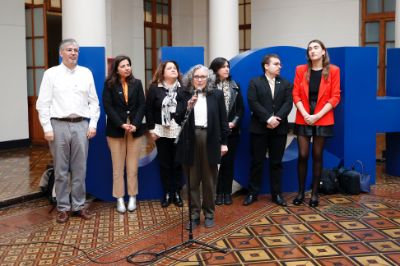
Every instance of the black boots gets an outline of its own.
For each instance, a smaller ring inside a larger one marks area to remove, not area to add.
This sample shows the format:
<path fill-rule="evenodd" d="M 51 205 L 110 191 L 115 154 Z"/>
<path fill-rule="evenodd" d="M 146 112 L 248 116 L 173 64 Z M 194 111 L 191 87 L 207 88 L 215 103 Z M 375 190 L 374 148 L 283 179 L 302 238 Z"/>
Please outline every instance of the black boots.
<path fill-rule="evenodd" d="M 173 196 L 173 202 L 176 206 L 181 207 L 183 206 L 183 201 L 180 195 L 180 191 L 179 193 L 178 191 L 174 193 Z"/>
<path fill-rule="evenodd" d="M 169 206 L 172 203 L 174 203 L 176 206 L 181 207 L 183 206 L 183 201 L 181 197 L 179 192 L 167 192 L 164 196 L 161 202 L 161 206 L 164 208 Z"/>
<path fill-rule="evenodd" d="M 161 206 L 164 208 L 168 207 L 172 202 L 172 194 L 168 192 L 166 193 L 165 194 L 161 202 Z"/>
<path fill-rule="evenodd" d="M 224 202 L 224 195 L 222 194 L 217 194 L 216 197 L 215 204 L 218 205 L 222 205 Z"/>
<path fill-rule="evenodd" d="M 220 205 L 224 204 L 227 205 L 231 205 L 233 203 L 231 194 L 217 194 L 216 196 L 215 203 L 216 205 Z"/>

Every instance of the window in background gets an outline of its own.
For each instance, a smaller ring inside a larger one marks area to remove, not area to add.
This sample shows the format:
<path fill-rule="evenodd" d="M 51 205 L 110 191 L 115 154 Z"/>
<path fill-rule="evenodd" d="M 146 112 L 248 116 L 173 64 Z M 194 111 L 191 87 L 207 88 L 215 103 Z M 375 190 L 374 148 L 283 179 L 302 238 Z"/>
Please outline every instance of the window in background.
<path fill-rule="evenodd" d="M 386 49 L 394 47 L 394 34 L 395 6 L 396 0 L 362 0 L 362 46 L 368 46 L 377 47 L 378 50 L 377 67 L 378 78 L 377 83 L 377 95 L 382 96 L 386 95 Z"/>
<path fill-rule="evenodd" d="M 156 70 L 157 66 L 159 62 L 159 48 L 162 46 L 172 46 L 171 14 L 171 0 L 144 0 L 144 20 L 145 46 L 145 81 L 146 87 L 151 79 L 153 74 Z"/>
<path fill-rule="evenodd" d="M 251 49 L 251 0 L 239 0 L 239 52 L 243 52 Z"/>

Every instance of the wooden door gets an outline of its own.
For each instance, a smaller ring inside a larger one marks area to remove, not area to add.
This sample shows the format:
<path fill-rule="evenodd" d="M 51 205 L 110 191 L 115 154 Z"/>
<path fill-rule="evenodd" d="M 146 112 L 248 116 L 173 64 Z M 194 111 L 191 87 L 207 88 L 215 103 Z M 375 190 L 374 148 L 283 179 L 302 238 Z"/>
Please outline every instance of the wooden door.
<path fill-rule="evenodd" d="M 58 44 L 61 40 L 61 0 L 25 0 L 26 36 L 27 71 L 28 105 L 29 129 L 29 133 L 32 144 L 47 144 L 44 138 L 44 134 L 38 118 L 38 114 L 36 110 L 36 103 L 39 93 L 41 81 L 45 70 L 49 67 L 58 64 Z"/>

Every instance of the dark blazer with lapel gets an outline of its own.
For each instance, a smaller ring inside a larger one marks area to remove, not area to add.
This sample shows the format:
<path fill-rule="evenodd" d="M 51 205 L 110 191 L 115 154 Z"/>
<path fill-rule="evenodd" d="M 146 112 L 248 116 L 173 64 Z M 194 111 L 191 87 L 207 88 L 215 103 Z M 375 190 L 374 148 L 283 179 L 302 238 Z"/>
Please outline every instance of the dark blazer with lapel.
<path fill-rule="evenodd" d="M 230 81 L 230 100 L 228 112 L 228 122 L 234 123 L 236 125 L 230 132 L 230 136 L 236 136 L 240 134 L 240 122 L 243 116 L 244 110 L 243 98 L 239 87 L 236 83 L 235 81 Z"/>
<path fill-rule="evenodd" d="M 227 137 L 229 133 L 229 130 L 225 105 L 223 92 L 216 89 L 214 89 L 207 92 L 206 98 L 207 104 L 207 148 L 208 160 L 210 164 L 216 164 L 220 163 L 221 157 L 221 145 L 227 145 Z M 193 164 L 195 136 L 195 129 L 194 112 L 191 112 L 189 116 L 186 124 L 182 130 L 177 147 L 177 151 L 176 160 L 182 164 L 191 165 Z M 181 124 L 185 116 L 188 101 L 192 96 L 190 89 L 186 89 L 179 92 L 177 98 L 177 123 Z"/>
<path fill-rule="evenodd" d="M 278 75 L 275 79 L 275 86 L 274 97 L 273 99 L 271 89 L 265 75 L 262 75 L 251 80 L 249 86 L 247 94 L 248 98 L 248 102 L 251 113 L 250 132 L 257 134 L 264 134 L 271 130 L 272 130 L 277 134 L 287 134 L 289 129 L 287 117 L 289 114 L 293 106 L 292 93 L 292 84 Z M 266 127 L 268 119 L 273 115 L 281 118 L 280 125 L 274 129 L 269 129 Z"/>
<path fill-rule="evenodd" d="M 167 90 L 162 84 L 158 84 L 152 83 L 149 88 L 146 95 L 146 118 L 147 130 L 151 130 L 155 128 L 155 124 L 162 125 L 161 119 L 161 115 L 162 103 L 167 94 Z M 177 91 L 181 90 L 182 88 L 180 84 L 178 84 Z M 173 113 L 171 117 L 175 119 L 175 113 Z"/>
<path fill-rule="evenodd" d="M 105 83 L 102 96 L 103 106 L 107 115 L 106 132 L 106 136 L 118 138 L 122 138 L 125 134 L 125 130 L 120 126 L 126 122 L 129 115 L 130 122 L 137 128 L 136 132 L 132 133 L 135 138 L 143 135 L 145 129 L 142 125 L 142 121 L 145 113 L 145 100 L 142 83 L 139 79 L 132 78 L 132 79 L 128 84 L 128 104 L 125 101 L 121 84 L 111 87 L 110 87 Z"/>

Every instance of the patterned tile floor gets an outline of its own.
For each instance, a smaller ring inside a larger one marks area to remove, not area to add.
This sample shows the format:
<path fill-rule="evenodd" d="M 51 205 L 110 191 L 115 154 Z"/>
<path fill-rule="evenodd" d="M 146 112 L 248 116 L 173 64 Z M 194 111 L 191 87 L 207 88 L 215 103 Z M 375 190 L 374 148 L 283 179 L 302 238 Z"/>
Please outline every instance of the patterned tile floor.
<path fill-rule="evenodd" d="M 187 222 L 187 207 L 182 209 L 172 206 L 162 209 L 157 201 L 140 201 L 136 211 L 122 215 L 116 212 L 114 203 L 95 201 L 88 203 L 94 214 L 93 220 L 86 221 L 74 216 L 65 224 L 56 224 L 55 219 L 55 212 L 48 213 L 51 207 L 45 199 L 39 198 L 10 206 L 0 208 L 0 265 L 95 265 L 99 263 L 111 265 L 132 265 L 126 261 L 126 256 L 133 254 L 137 255 L 130 260 L 139 265 L 333 265 L 400 265 L 400 178 L 385 175 L 381 165 L 377 165 L 378 184 L 374 186 L 371 193 L 355 196 L 333 195 L 320 197 L 320 207 L 313 209 L 307 205 L 282 207 L 271 204 L 269 195 L 260 196 L 259 201 L 247 207 L 241 206 L 243 195 L 234 196 L 234 205 L 216 207 L 216 227 L 209 229 L 204 228 L 203 223 L 193 231 L 194 238 L 217 247 L 229 249 L 226 254 L 205 249 L 196 244 L 172 251 L 162 256 L 157 256 L 163 249 L 179 244 L 188 239 L 188 232 L 181 226 Z M 15 197 L 38 193 L 38 181 L 50 158 L 45 148 L 33 148 L 28 150 L 20 150 L 0 152 L 0 202 L 6 202 Z M 294 198 L 293 192 L 285 195 L 289 202 Z"/>

